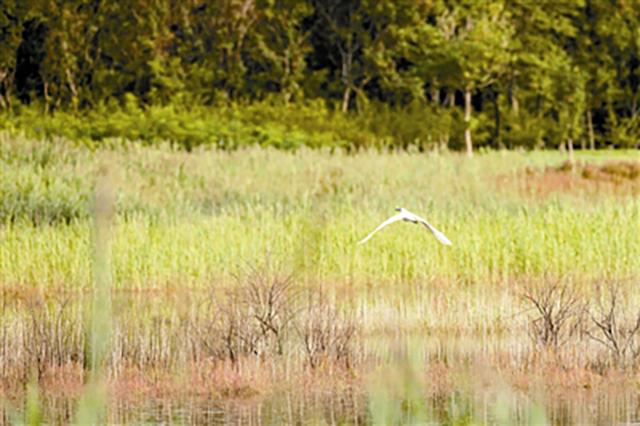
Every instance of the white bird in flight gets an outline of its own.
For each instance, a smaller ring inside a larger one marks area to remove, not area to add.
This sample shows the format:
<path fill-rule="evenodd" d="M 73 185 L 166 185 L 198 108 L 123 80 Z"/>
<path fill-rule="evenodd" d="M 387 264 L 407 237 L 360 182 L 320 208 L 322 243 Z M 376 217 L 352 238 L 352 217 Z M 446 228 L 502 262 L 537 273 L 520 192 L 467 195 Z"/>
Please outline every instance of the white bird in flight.
<path fill-rule="evenodd" d="M 374 234 L 386 226 L 398 221 L 404 221 L 411 222 L 416 224 L 421 223 L 433 234 L 438 241 L 445 245 L 451 245 L 451 241 L 441 232 L 434 227 L 425 219 L 401 207 L 395 208 L 399 213 L 389 218 L 383 222 L 368 235 L 357 244 L 363 244 L 369 240 Z"/>

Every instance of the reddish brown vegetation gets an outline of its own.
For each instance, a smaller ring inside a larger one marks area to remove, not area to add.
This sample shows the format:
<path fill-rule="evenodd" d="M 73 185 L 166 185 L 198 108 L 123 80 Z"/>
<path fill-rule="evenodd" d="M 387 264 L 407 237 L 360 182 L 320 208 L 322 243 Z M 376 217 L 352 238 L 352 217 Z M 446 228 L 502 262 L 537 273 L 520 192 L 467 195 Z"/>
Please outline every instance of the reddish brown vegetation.
<path fill-rule="evenodd" d="M 640 195 L 640 161 L 609 161 L 602 164 L 583 162 L 565 162 L 557 166 L 549 166 L 542 169 L 528 167 L 516 176 L 510 175 L 501 175 L 497 177 L 496 184 L 499 190 L 512 191 L 515 184 L 520 194 L 538 199 L 543 199 L 551 195 L 559 193 L 578 194 L 582 196 L 606 196 L 610 195 L 622 197 Z"/>
<path fill-rule="evenodd" d="M 324 408 L 344 404 L 341 415 L 365 416 L 367 384 L 372 373 L 390 362 L 389 356 L 365 345 L 358 321 L 340 311 L 331 299 L 317 292 L 303 298 L 288 279 L 255 277 L 231 290 L 204 295 L 206 303 L 194 296 L 143 298 L 117 294 L 114 322 L 113 348 L 108 363 L 108 384 L 113 403 L 133 410 L 149 401 L 169 401 L 173 404 L 231 404 L 255 407 L 282 396 L 299 401 L 298 408 L 321 401 Z M 444 344 L 455 340 L 453 331 L 442 336 L 440 342 L 424 341 L 425 355 L 415 372 L 429 403 L 448 400 L 448 395 L 463 388 L 471 394 L 494 392 L 499 383 L 531 395 L 541 391 L 552 402 L 564 394 L 579 395 L 581 399 L 606 398 L 614 387 L 621 393 L 635 386 L 640 342 L 640 313 L 632 307 L 619 285 L 603 283 L 600 300 L 596 302 L 558 280 L 522 284 L 522 301 L 528 308 L 521 317 L 527 319 L 531 341 L 527 340 L 524 326 L 518 321 L 506 323 L 501 335 L 518 340 L 501 347 L 496 341 L 468 343 L 442 350 Z M 2 322 L 2 372 L 0 393 L 18 406 L 24 399 L 24 384 L 36 379 L 44 395 L 72 406 L 83 390 L 85 377 L 82 365 L 82 316 L 80 307 L 59 296 L 45 297 L 39 293 L 12 291 L 6 297 L 8 311 Z M 402 368 L 392 367 L 390 376 L 399 377 Z M 397 336 L 400 353 L 407 343 Z M 423 339 L 431 330 L 415 330 Z M 154 311 L 159 305 L 162 298 L 162 312 Z"/>

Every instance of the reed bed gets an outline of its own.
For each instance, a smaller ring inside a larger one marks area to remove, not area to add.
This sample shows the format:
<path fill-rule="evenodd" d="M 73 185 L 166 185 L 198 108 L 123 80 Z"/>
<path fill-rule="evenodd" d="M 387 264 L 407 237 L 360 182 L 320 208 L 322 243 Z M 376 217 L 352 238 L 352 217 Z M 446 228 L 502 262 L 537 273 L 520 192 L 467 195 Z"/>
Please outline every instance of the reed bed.
<path fill-rule="evenodd" d="M 138 290 L 175 286 L 199 288 L 215 280 L 227 280 L 247 265 L 262 264 L 266 256 L 289 267 L 304 281 L 351 281 L 384 287 L 391 283 L 419 280 L 439 280 L 485 287 L 517 276 L 576 275 L 586 278 L 605 276 L 632 276 L 640 274 L 640 178 L 631 176 L 619 183 L 585 178 L 580 172 L 546 173 L 547 167 L 560 165 L 564 159 L 557 153 L 493 152 L 470 160 L 456 155 L 366 152 L 354 155 L 307 150 L 296 153 L 254 149 L 236 152 L 200 151 L 187 154 L 167 147 L 141 147 L 133 145 L 94 152 L 74 146 L 8 139 L 4 135 L 0 181 L 1 207 L 0 277 L 3 283 L 40 287 L 83 287 L 90 279 L 91 206 L 94 182 L 99 168 L 109 163 L 115 176 L 118 214 L 112 249 L 114 288 Z M 362 248 L 354 243 L 389 215 L 398 204 L 425 215 L 455 242 L 452 248 L 435 245 L 427 233 L 416 233 L 416 228 L 402 225 L 387 229 Z M 582 161 L 605 163 L 610 157 L 587 154 Z M 639 162 L 637 153 L 628 152 L 632 165 Z"/>
<path fill-rule="evenodd" d="M 512 423 L 628 420 L 637 414 L 631 392 L 640 361 L 640 341 L 637 281 L 640 271 L 640 162 L 637 152 L 576 152 L 576 163 L 565 163 L 564 155 L 556 152 L 487 152 L 470 159 L 452 153 L 281 151 L 254 148 L 232 152 L 210 150 L 178 151 L 167 145 L 146 146 L 116 141 L 96 152 L 63 140 L 50 143 L 0 135 L 0 248 L 2 396 L 14 407 L 35 407 L 25 384 L 36 382 L 48 421 L 63 422 L 83 417 L 113 421 L 245 422 L 402 423 L 427 419 L 446 424 L 489 423 L 509 418 Z M 387 228 L 362 247 L 356 243 L 398 206 L 423 214 L 453 241 L 453 247 L 441 246 L 421 229 L 406 223 Z M 116 208 L 104 233 L 109 238 L 96 258 L 96 186 L 108 169 Z M 95 376 L 111 396 L 92 408 L 85 395 Z M 576 397 L 562 400 L 560 390 Z M 100 374 L 91 373 L 97 361 Z"/>

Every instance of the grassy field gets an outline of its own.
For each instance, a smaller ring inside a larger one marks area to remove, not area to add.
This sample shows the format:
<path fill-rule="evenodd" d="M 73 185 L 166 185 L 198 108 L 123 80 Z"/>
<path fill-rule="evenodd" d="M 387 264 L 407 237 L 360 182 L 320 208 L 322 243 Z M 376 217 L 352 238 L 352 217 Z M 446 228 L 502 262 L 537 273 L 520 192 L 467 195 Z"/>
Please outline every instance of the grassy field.
<path fill-rule="evenodd" d="M 2 227 L 1 266 L 3 282 L 47 288 L 58 285 L 77 287 L 88 282 L 90 267 L 91 200 L 96 174 L 101 167 L 109 168 L 117 191 L 118 221 L 113 244 L 114 284 L 120 289 L 150 289 L 173 284 L 194 287 L 228 277 L 246 264 L 258 264 L 267 254 L 292 268 L 301 279 L 348 280 L 378 284 L 412 280 L 439 279 L 469 285 L 497 282 L 517 275 L 579 274 L 583 277 L 638 274 L 640 249 L 636 236 L 639 229 L 638 188 L 637 179 L 619 184 L 587 179 L 567 173 L 544 173 L 545 166 L 558 166 L 564 160 L 558 153 L 488 153 L 471 160 L 452 154 L 365 153 L 352 156 L 305 150 L 296 154 L 256 149 L 231 153 L 204 151 L 188 154 L 165 148 L 138 148 L 93 152 L 68 146 L 3 140 L 0 219 L 6 224 Z M 413 226 L 399 226 L 378 235 L 370 244 L 358 248 L 355 243 L 400 205 L 425 215 L 455 241 L 453 248 L 439 247 L 426 233 L 417 235 Z M 600 162 L 611 157 L 601 153 L 584 157 Z"/>
<path fill-rule="evenodd" d="M 168 146 L 122 145 L 91 151 L 65 141 L 41 142 L 2 135 L 0 141 L 0 283 L 3 287 L 2 351 L 3 395 L 19 407 L 25 401 L 23 384 L 37 376 L 47 407 L 73 406 L 83 383 L 86 309 L 95 291 L 95 185 L 100 181 L 115 192 L 115 211 L 106 252 L 112 309 L 106 372 L 115 399 L 109 411 L 110 420 L 139 421 L 141 417 L 129 417 L 125 395 L 176 395 L 185 389 L 214 398 L 228 412 L 248 421 L 318 417 L 318 422 L 406 421 L 433 418 L 442 423 L 465 424 L 508 418 L 518 424 L 545 417 L 553 424 L 587 420 L 588 404 L 571 400 L 560 410 L 543 410 L 558 390 L 591 389 L 589 404 L 612 398 L 609 386 L 632 390 L 637 366 L 636 346 L 640 339 L 631 328 L 640 298 L 634 290 L 640 275 L 640 156 L 637 151 L 578 152 L 572 166 L 560 152 L 487 152 L 470 159 L 454 153 L 366 152 L 351 154 L 301 150 L 294 153 L 255 148 L 228 153 L 211 150 L 177 151 Z M 426 231 L 411 224 L 394 224 L 362 247 L 355 244 L 398 206 L 425 216 L 454 242 L 451 247 L 441 246 Z M 612 351 L 593 318 L 605 318 L 614 292 L 626 351 Z M 595 411 L 610 420 L 628 412 L 633 404 L 623 391 L 619 399 L 628 403 Z M 72 384 L 66 399 L 51 391 L 63 379 Z M 313 389 L 299 401 L 289 399 L 296 389 Z M 495 373 L 494 379 L 477 373 L 479 365 Z M 238 399 L 255 408 L 237 409 Z M 195 414 L 184 422 L 204 420 Z M 533 378 L 547 373 L 546 383 Z M 556 337 L 545 335 L 556 327 Z"/>

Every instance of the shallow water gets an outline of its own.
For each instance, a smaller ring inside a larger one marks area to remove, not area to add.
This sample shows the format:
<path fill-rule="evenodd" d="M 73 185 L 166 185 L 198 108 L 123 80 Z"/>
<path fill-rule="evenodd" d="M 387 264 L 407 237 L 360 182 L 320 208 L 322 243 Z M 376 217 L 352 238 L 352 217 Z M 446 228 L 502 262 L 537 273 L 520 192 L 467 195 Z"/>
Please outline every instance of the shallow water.
<path fill-rule="evenodd" d="M 273 424 L 374 424 L 370 407 L 363 406 L 357 407 L 336 395 L 306 400 L 295 400 L 293 395 L 259 403 L 223 403 L 219 401 L 180 402 L 162 401 L 149 401 L 144 404 L 112 407 L 109 423 L 146 424 L 245 424 L 250 425 Z M 538 413 L 530 407 L 531 401 L 520 396 L 502 400 L 503 407 L 498 407 L 491 398 L 473 402 L 453 393 L 448 399 L 436 398 L 425 401 L 428 408 L 427 420 L 429 424 L 505 424 L 504 419 L 509 424 L 539 424 L 538 420 L 546 419 L 548 425 L 584 425 L 627 424 L 640 421 L 640 396 L 630 394 L 626 400 L 612 400 L 606 397 L 588 403 L 580 400 L 568 401 L 559 401 L 552 407 L 548 407 Z M 414 417 L 408 412 L 404 412 L 398 420 L 404 425 L 425 417 Z"/>
<path fill-rule="evenodd" d="M 377 336 L 364 339 L 369 358 L 376 360 L 372 368 L 364 373 L 363 388 L 351 387 L 302 388 L 276 392 L 272 394 L 233 398 L 217 398 L 200 395 L 174 395 L 170 398 L 129 399 L 125 401 L 114 400 L 108 405 L 107 424 L 244 424 L 248 425 L 279 424 L 405 424 L 409 423 L 454 425 L 481 424 L 537 424 L 544 423 L 556 425 L 591 424 L 627 424 L 640 421 L 640 393 L 633 379 L 622 375 L 619 381 L 602 379 L 597 386 L 583 385 L 568 370 L 567 377 L 575 382 L 563 384 L 562 378 L 547 376 L 548 371 L 518 372 L 519 376 L 507 369 L 509 363 L 501 362 L 502 369 L 496 366 L 497 358 L 511 356 L 513 365 L 526 364 L 526 345 L 517 345 L 518 339 L 510 338 L 480 340 L 471 338 L 453 338 L 414 335 L 410 337 Z M 42 400 L 46 422 L 53 424 L 67 424 L 73 419 L 74 402 L 60 397 Z M 11 419 L 5 410 L 2 424 L 10 423 Z"/>

